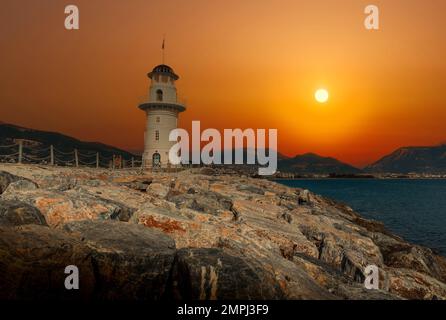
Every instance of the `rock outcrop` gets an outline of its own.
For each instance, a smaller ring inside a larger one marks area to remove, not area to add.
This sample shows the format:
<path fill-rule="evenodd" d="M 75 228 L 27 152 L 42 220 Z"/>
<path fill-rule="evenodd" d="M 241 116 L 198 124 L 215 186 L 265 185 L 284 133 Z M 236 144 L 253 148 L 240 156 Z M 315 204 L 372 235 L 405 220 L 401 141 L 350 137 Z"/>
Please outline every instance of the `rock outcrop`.
<path fill-rule="evenodd" d="M 43 225 L 47 225 L 45 218 L 37 208 L 23 202 L 17 201 L 0 200 L 0 225 L 5 226 L 15 226 L 32 224 Z"/>
<path fill-rule="evenodd" d="M 381 223 L 364 219 L 348 207 L 314 194 L 307 190 L 292 189 L 267 180 L 224 174 L 209 168 L 187 170 L 176 173 L 146 173 L 138 171 L 119 171 L 12 165 L 0 166 L 0 265 L 0 299 L 82 299 L 86 300 L 237 299 L 446 299 L 446 259 L 433 253 L 430 249 L 410 244 L 386 231 Z M 80 275 L 80 290 L 66 290 L 64 286 L 64 268 L 69 265 L 77 265 Z M 364 287 L 365 269 L 369 265 L 377 265 L 380 275 L 380 290 L 368 290 Z"/>

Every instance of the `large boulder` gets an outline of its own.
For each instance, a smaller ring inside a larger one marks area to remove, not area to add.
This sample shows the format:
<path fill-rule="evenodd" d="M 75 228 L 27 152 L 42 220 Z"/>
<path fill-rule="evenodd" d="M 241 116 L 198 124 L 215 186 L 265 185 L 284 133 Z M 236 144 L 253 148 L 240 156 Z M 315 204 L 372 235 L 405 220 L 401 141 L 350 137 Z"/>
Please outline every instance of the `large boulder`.
<path fill-rule="evenodd" d="M 25 179 L 21 179 L 10 183 L 3 193 L 3 196 L 7 196 L 7 194 L 13 194 L 19 192 L 25 191 L 34 190 L 38 188 L 38 185 L 30 180 Z"/>
<path fill-rule="evenodd" d="M 96 219 L 103 220 L 114 219 L 119 220 L 128 221 L 133 213 L 133 209 L 119 202 L 113 200 L 101 198 L 99 195 L 86 192 L 81 188 L 64 191 L 45 190 L 39 189 L 11 193 L 5 192 L 2 196 L 3 200 L 18 201 L 24 202 L 39 209 L 44 216 L 48 224 L 52 227 L 59 227 L 66 223 L 73 221 L 88 220 Z"/>
<path fill-rule="evenodd" d="M 95 272 L 96 279 L 98 286 L 95 298 L 109 300 L 119 299 L 134 300 L 160 300 L 165 293 L 169 276 L 175 257 L 175 243 L 171 238 L 156 230 L 147 228 L 137 225 L 114 221 L 81 221 L 66 224 L 63 229 L 84 243 L 89 249 Z"/>
<path fill-rule="evenodd" d="M 249 259 L 236 256 L 226 253 L 220 249 L 180 249 L 177 254 L 177 259 L 172 274 L 172 284 L 170 295 L 176 299 L 209 300 L 241 299 L 245 300 L 252 299 L 256 300 L 271 299 L 283 299 L 284 295 L 279 284 L 276 280 L 273 273 L 266 271 L 259 263 Z"/>
<path fill-rule="evenodd" d="M 61 231 L 38 225 L 28 225 L 15 228 L 7 227 L 0 227 L 0 300 L 68 300 L 87 299 L 92 297 L 96 283 L 89 250 L 81 241 Z M 66 276 L 65 268 L 70 265 L 78 266 L 80 277 L 79 281 L 80 290 L 67 290 L 64 284 Z"/>
<path fill-rule="evenodd" d="M 132 177 L 131 179 L 118 179 L 114 181 L 120 185 L 124 186 L 128 188 L 142 192 L 146 192 L 152 181 L 150 178 L 144 177 L 140 177 L 136 178 Z"/>
<path fill-rule="evenodd" d="M 386 289 L 390 292 L 398 296 L 403 297 L 406 299 L 415 300 L 439 300 L 437 299 L 446 300 L 446 284 L 425 274 L 408 269 L 400 269 L 390 268 L 386 269 L 385 276 Z"/>
<path fill-rule="evenodd" d="M 384 261 L 387 266 L 394 268 L 400 268 L 409 269 L 420 272 L 435 278 L 443 282 L 446 282 L 446 258 L 434 254 L 431 249 L 412 245 L 403 241 L 401 241 L 389 236 L 380 234 L 379 236 L 375 236 L 374 241 L 379 246 L 384 257 Z"/>
<path fill-rule="evenodd" d="M 170 188 L 168 185 L 162 183 L 156 182 L 149 184 L 146 190 L 150 195 L 161 198 L 165 198 L 169 192 Z"/>
<path fill-rule="evenodd" d="M 175 244 L 173 240 L 158 231 L 127 223 L 110 221 L 83 221 L 70 223 L 64 226 L 64 230 L 35 225 L 16 227 L 0 227 L 0 295 L 0 299 L 15 300 L 39 300 L 43 299 L 58 300 L 158 300 L 165 296 L 170 274 L 175 257 Z M 80 290 L 67 290 L 64 285 L 67 275 L 64 271 L 68 265 L 75 265 L 79 270 Z"/>
<path fill-rule="evenodd" d="M 12 183 L 18 182 L 20 182 L 15 185 L 15 190 L 19 189 L 23 189 L 36 188 L 37 186 L 35 183 L 28 179 L 14 175 L 8 172 L 4 171 L 0 171 L 0 194 L 3 194 L 6 190 Z"/>
<path fill-rule="evenodd" d="M 7 226 L 15 226 L 31 224 L 43 225 L 47 226 L 46 220 L 39 210 L 35 207 L 28 204 L 20 201 L 16 201 L 0 200 L 0 225 Z"/>
<path fill-rule="evenodd" d="M 167 200 L 175 204 L 177 208 L 186 208 L 194 210 L 200 212 L 216 215 L 220 214 L 221 212 L 225 212 L 232 209 L 233 204 L 230 198 L 226 197 L 214 192 L 206 191 L 198 191 L 194 188 L 190 188 L 186 193 L 182 193 L 174 191 L 169 192 L 166 199 Z"/>

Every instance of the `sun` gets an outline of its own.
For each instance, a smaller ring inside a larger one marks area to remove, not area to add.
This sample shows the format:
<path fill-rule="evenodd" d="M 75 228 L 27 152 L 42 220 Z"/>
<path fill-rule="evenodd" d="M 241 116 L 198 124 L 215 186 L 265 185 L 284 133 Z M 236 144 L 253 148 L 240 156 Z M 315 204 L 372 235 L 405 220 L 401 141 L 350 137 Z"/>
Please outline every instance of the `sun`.
<path fill-rule="evenodd" d="M 314 95 L 317 102 L 322 103 L 323 103 L 327 102 L 329 98 L 329 94 L 327 90 L 325 89 L 318 89 L 315 93 L 315 95 Z"/>

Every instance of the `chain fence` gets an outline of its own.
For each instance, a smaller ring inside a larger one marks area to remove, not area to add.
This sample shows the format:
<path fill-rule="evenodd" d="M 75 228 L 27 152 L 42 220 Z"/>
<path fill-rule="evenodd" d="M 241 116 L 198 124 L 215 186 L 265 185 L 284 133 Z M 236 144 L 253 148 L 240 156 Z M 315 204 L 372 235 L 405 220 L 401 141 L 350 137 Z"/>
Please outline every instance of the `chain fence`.
<path fill-rule="evenodd" d="M 27 144 L 21 139 L 16 142 L 8 145 L 0 145 L 0 163 L 36 164 L 57 166 L 78 167 L 106 168 L 113 169 L 125 169 L 142 168 L 143 163 L 141 157 L 124 158 L 122 155 L 108 154 L 103 154 L 89 150 L 80 150 L 76 149 L 68 150 L 63 150 L 56 148 L 52 145 L 46 146 Z"/>

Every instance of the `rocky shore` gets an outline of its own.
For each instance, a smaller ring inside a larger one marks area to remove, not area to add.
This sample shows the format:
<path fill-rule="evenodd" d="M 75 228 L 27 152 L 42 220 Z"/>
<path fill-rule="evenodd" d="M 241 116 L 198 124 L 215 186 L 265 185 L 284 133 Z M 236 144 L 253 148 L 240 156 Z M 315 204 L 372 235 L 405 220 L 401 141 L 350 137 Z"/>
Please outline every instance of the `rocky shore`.
<path fill-rule="evenodd" d="M 121 300 L 202 299 L 446 299 L 446 259 L 433 253 L 430 249 L 410 244 L 386 231 L 381 223 L 364 219 L 348 207 L 304 190 L 289 188 L 267 180 L 227 174 L 207 168 L 189 170 L 176 173 L 162 173 L 65 168 L 0 164 L 0 299 Z M 380 272 L 380 290 L 367 290 L 363 284 L 365 266 L 377 265 Z M 64 268 L 75 264 L 80 270 L 80 290 L 66 290 L 64 286 Z"/>

